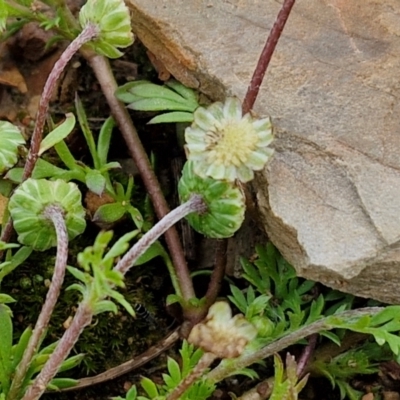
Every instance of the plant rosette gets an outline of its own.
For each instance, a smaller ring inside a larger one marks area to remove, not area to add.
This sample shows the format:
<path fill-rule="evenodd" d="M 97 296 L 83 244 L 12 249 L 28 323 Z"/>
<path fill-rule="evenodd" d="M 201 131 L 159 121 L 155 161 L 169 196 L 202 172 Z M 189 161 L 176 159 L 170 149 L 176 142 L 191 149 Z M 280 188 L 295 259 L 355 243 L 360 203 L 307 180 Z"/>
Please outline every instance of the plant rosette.
<path fill-rule="evenodd" d="M 90 23 L 98 26 L 99 30 L 98 37 L 92 41 L 86 44 L 99 54 L 103 55 L 110 58 L 117 58 L 123 55 L 117 48 L 125 48 L 131 45 L 134 41 L 134 37 L 131 28 L 131 23 L 129 11 L 123 0 L 88 0 L 85 5 L 81 8 L 79 15 L 79 22 L 83 28 Z"/>
<path fill-rule="evenodd" d="M 10 199 L 8 207 L 13 223 L 15 229 L 18 234 L 18 241 L 23 244 L 30 246 L 36 250 L 43 251 L 55 246 L 57 243 L 56 231 L 53 223 L 45 212 L 47 207 L 54 205 L 59 207 L 63 214 L 69 238 L 71 240 L 83 232 L 86 226 L 85 217 L 85 211 L 81 202 L 81 193 L 76 184 L 59 180 L 51 181 L 43 179 L 38 180 L 30 178 L 23 182 L 14 192 Z"/>
<path fill-rule="evenodd" d="M 191 213 L 186 217 L 190 225 L 197 231 L 211 238 L 224 238 L 231 237 L 240 227 L 244 219 L 245 209 L 245 198 L 241 189 L 236 185 L 232 183 L 224 181 L 220 181 L 210 178 L 202 178 L 195 173 L 193 162 L 188 161 L 185 165 L 182 172 L 182 177 L 178 186 L 178 191 L 182 202 L 188 201 L 192 194 L 197 194 L 201 196 L 207 207 L 207 211 L 203 213 Z"/>
<path fill-rule="evenodd" d="M 22 135 L 19 129 L 14 125 L 7 121 L 0 121 L 0 174 L 2 174 L 6 171 L 11 168 L 17 163 L 18 159 L 19 147 L 25 145 L 25 140 Z"/>
<path fill-rule="evenodd" d="M 271 123 L 269 118 L 260 119 L 254 118 L 249 112 L 243 116 L 241 102 L 236 98 L 227 98 L 225 103 L 218 102 L 211 104 L 208 108 L 200 107 L 194 112 L 194 121 L 191 127 L 186 128 L 185 135 L 187 156 L 189 160 L 193 161 L 195 173 L 203 177 L 210 177 L 221 180 L 248 182 L 254 178 L 254 171 L 261 170 L 273 154 L 273 149 L 268 147 L 273 139 Z"/>

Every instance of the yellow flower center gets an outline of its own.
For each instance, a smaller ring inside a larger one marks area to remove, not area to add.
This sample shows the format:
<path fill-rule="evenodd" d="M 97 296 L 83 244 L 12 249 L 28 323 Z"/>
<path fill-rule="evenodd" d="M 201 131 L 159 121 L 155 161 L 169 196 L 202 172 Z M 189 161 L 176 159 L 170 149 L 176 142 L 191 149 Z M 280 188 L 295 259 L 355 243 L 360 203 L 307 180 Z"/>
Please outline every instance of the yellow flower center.
<path fill-rule="evenodd" d="M 209 153 L 208 156 L 208 161 L 211 163 L 222 164 L 226 166 L 233 165 L 237 167 L 244 163 L 246 163 L 252 151 L 254 151 L 257 146 L 259 138 L 252 124 L 245 120 L 239 121 L 227 121 L 220 124 L 220 126 L 215 126 L 213 130 L 208 131 L 205 139 Z"/>

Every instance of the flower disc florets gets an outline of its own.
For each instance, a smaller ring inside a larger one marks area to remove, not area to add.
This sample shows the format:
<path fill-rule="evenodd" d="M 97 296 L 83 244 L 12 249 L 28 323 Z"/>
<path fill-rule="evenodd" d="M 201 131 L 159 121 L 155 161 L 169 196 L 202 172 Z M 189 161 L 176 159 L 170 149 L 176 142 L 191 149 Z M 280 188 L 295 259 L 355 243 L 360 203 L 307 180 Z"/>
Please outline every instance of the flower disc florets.
<path fill-rule="evenodd" d="M 255 338 L 257 334 L 257 330 L 252 324 L 248 322 L 241 313 L 232 317 L 232 312 L 228 302 L 220 301 L 212 305 L 205 320 L 193 327 L 188 338 L 188 342 L 193 344 L 201 348 L 207 352 L 211 352 L 220 358 L 231 358 L 238 357 L 243 351 L 248 342 Z"/>
<path fill-rule="evenodd" d="M 85 217 L 85 211 L 81 203 L 81 193 L 75 183 L 68 183 L 62 180 L 50 181 L 43 179 L 38 180 L 34 179 L 26 179 L 15 191 L 11 197 L 8 206 L 15 230 L 18 234 L 18 241 L 25 245 L 31 246 L 36 250 L 43 251 L 51 247 L 56 246 L 57 242 L 56 232 L 53 223 L 46 214 L 46 210 L 50 205 L 54 205 L 62 210 L 68 234 L 69 239 L 72 239 L 84 231 L 86 226 Z"/>
<path fill-rule="evenodd" d="M 98 25 L 100 32 L 98 38 L 87 44 L 92 47 L 98 53 L 106 56 L 110 58 L 117 58 L 123 55 L 117 48 L 125 48 L 132 44 L 134 39 L 131 29 L 131 23 L 129 11 L 123 0 L 88 0 L 85 5 L 81 8 L 79 15 L 79 21 L 83 29 L 89 22 Z"/>
<path fill-rule="evenodd" d="M 0 121 L 0 175 L 6 171 L 11 168 L 17 163 L 18 157 L 18 152 L 19 146 L 25 145 L 25 141 L 19 129 L 8 121 Z"/>
<path fill-rule="evenodd" d="M 236 98 L 228 98 L 225 103 L 217 102 L 206 108 L 200 107 L 195 111 L 193 125 L 186 129 L 185 136 L 188 159 L 193 161 L 195 173 L 203 177 L 208 176 L 215 179 L 233 181 L 237 179 L 244 183 L 253 179 L 255 170 L 261 170 L 273 154 L 273 150 L 267 146 L 273 141 L 271 124 L 269 118 L 261 119 L 254 119 L 249 113 L 243 116 L 240 101 Z"/>

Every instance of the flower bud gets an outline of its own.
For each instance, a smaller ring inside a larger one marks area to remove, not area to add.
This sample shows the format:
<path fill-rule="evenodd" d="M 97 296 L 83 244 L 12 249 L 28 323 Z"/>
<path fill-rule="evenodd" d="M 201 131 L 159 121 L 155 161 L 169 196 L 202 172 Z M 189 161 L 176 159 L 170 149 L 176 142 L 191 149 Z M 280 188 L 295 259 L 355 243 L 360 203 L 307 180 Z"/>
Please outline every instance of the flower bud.
<path fill-rule="evenodd" d="M 68 234 L 70 240 L 83 232 L 86 226 L 84 209 L 81 203 L 81 193 L 75 183 L 68 183 L 62 180 L 49 181 L 44 179 L 37 180 L 30 178 L 23 182 L 15 191 L 11 197 L 8 206 L 15 230 L 18 234 L 18 241 L 25 245 L 31 246 L 36 250 L 43 251 L 57 245 L 57 237 L 53 222 L 44 214 L 46 207 L 53 204 L 58 206 L 62 211 Z"/>
<path fill-rule="evenodd" d="M 117 48 L 125 48 L 131 45 L 134 41 L 134 37 L 131 28 L 131 23 L 129 11 L 123 0 L 88 0 L 85 5 L 81 8 L 79 15 L 79 21 L 83 29 L 89 22 L 98 25 L 100 32 L 97 38 L 86 44 L 93 48 L 95 52 L 110 58 L 117 58 L 123 55 Z"/>
<path fill-rule="evenodd" d="M 19 129 L 15 126 L 9 122 L 5 121 L 0 121 L 0 175 L 6 171 L 11 168 L 17 163 L 18 159 L 18 148 L 26 143 Z"/>
<path fill-rule="evenodd" d="M 245 201 L 243 193 L 239 187 L 229 182 L 215 180 L 211 178 L 202 178 L 195 174 L 193 168 L 193 163 L 189 161 L 185 164 L 178 187 L 178 191 L 182 202 L 188 201 L 192 194 L 197 194 L 201 195 L 207 207 L 207 211 L 203 214 L 193 213 L 188 215 L 187 219 L 190 225 L 197 231 L 211 238 L 226 238 L 232 236 L 240 227 L 244 219 L 245 207 Z"/>

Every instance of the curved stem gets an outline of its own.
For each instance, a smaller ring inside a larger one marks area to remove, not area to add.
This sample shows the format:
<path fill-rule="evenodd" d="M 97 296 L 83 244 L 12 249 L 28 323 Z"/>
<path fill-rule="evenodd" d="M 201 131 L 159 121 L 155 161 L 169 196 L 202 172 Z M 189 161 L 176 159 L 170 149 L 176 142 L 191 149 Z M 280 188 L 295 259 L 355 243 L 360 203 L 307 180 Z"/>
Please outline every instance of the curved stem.
<path fill-rule="evenodd" d="M 262 348 L 251 353 L 246 354 L 233 360 L 228 365 L 221 364 L 211 371 L 206 377 L 210 382 L 215 383 L 220 381 L 233 373 L 254 363 L 281 351 L 288 347 L 309 336 L 325 330 L 330 330 L 334 328 L 330 321 L 332 321 L 332 317 L 326 317 L 322 319 L 301 328 L 269 344 Z M 334 318 L 346 320 L 354 318 L 360 318 L 365 315 L 375 315 L 384 309 L 381 307 L 369 307 L 361 309 L 346 311 L 337 314 L 333 316 Z"/>
<path fill-rule="evenodd" d="M 37 352 L 48 325 L 59 295 L 64 278 L 68 254 L 68 235 L 63 215 L 63 211 L 58 205 L 50 205 L 45 208 L 43 213 L 46 218 L 52 221 L 56 231 L 57 237 L 57 251 L 54 271 L 51 282 L 46 297 L 45 301 L 26 349 L 20 362 L 16 370 L 10 390 L 7 396 L 7 400 L 15 399 L 19 398 L 21 387 L 34 356 Z"/>
<path fill-rule="evenodd" d="M 161 220 L 138 241 L 124 256 L 117 264 L 114 269 L 124 274 L 128 271 L 142 254 L 164 233 L 172 226 L 187 215 L 193 212 L 197 212 L 201 213 L 206 211 L 206 206 L 201 196 L 196 194 L 187 201 L 169 213 Z"/>
<path fill-rule="evenodd" d="M 95 54 L 82 48 L 81 52 L 90 64 L 98 80 L 116 121 L 127 145 L 129 152 L 138 168 L 145 185 L 153 204 L 157 216 L 160 220 L 169 213 L 169 208 L 163 195 L 157 179 L 153 171 L 149 160 L 126 108 L 114 95 L 117 88 L 117 84 L 110 67 L 109 61 L 104 57 Z M 195 296 L 194 289 L 178 233 L 175 227 L 171 227 L 165 234 L 166 241 L 180 282 L 183 298 L 187 301 Z"/>
<path fill-rule="evenodd" d="M 68 46 L 57 61 L 54 66 L 46 81 L 39 104 L 34 130 L 31 140 L 31 146 L 28 155 L 23 174 L 23 181 L 30 177 L 38 158 L 38 154 L 43 135 L 43 130 L 51 97 L 58 79 L 73 55 L 80 49 L 82 45 L 88 42 L 99 35 L 99 29 L 97 25 L 89 23 L 83 30 Z"/>

